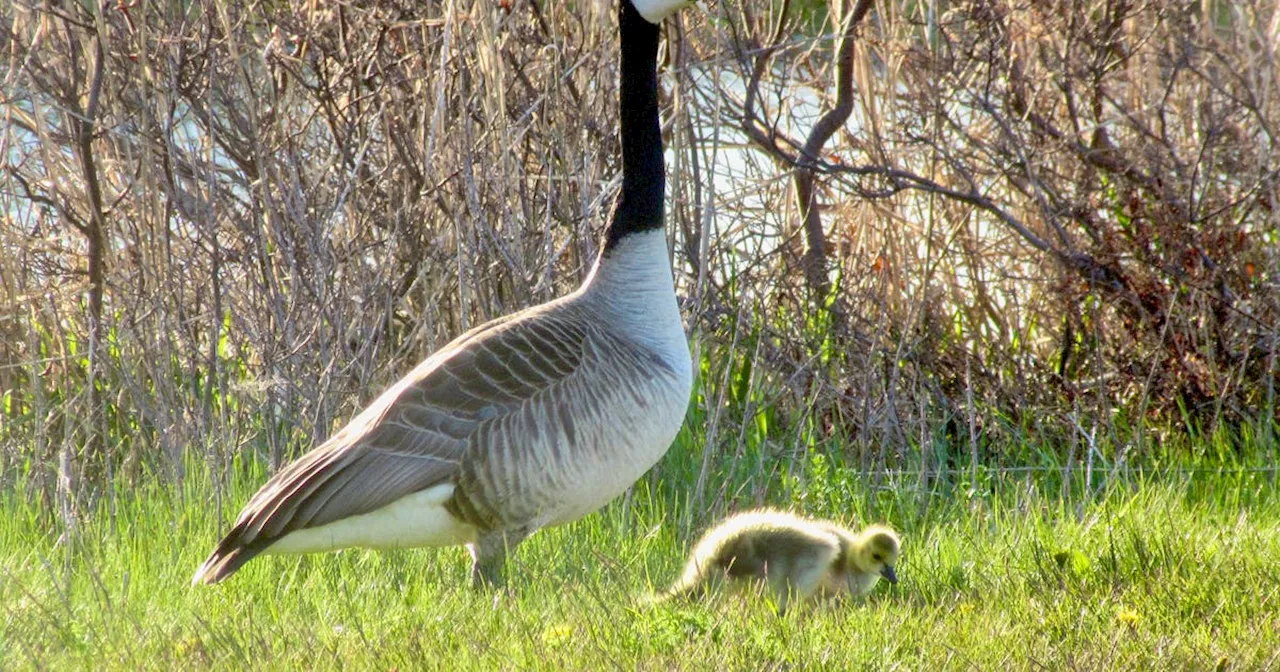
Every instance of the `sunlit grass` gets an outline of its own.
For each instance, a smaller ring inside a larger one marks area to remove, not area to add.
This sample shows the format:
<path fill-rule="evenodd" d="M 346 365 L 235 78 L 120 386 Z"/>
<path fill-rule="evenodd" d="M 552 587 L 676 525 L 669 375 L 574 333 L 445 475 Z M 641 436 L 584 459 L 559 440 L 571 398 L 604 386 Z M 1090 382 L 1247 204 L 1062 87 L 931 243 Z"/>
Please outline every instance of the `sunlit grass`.
<path fill-rule="evenodd" d="M 467 556 L 459 549 L 259 558 L 219 587 L 189 588 L 190 575 L 221 532 L 209 479 L 191 474 L 184 490 L 158 484 L 118 494 L 114 528 L 105 508 L 83 519 L 71 545 L 47 533 L 50 518 L 31 508 L 19 490 L 4 495 L 0 529 L 0 670 L 36 667 L 176 669 L 193 667 L 301 669 L 310 667 L 494 669 L 808 669 L 1073 668 L 1077 669 L 1196 668 L 1255 669 L 1277 664 L 1280 642 L 1280 506 L 1269 474 L 1245 472 L 1174 474 L 1111 482 L 1090 498 L 1041 479 L 990 474 L 979 489 L 958 486 L 921 491 L 908 482 L 883 482 L 876 489 L 823 466 L 826 481 L 793 489 L 807 510 L 830 515 L 838 508 L 878 512 L 906 533 L 898 587 L 882 586 L 862 602 L 823 605 L 777 619 L 768 605 L 724 597 L 709 603 L 644 605 L 644 596 L 676 576 L 688 540 L 679 538 L 680 511 L 642 482 L 626 506 L 619 502 L 575 525 L 541 532 L 521 547 L 513 561 L 510 593 L 476 593 L 466 588 Z M 225 518 L 248 495 L 262 471 L 253 469 L 235 482 Z"/>

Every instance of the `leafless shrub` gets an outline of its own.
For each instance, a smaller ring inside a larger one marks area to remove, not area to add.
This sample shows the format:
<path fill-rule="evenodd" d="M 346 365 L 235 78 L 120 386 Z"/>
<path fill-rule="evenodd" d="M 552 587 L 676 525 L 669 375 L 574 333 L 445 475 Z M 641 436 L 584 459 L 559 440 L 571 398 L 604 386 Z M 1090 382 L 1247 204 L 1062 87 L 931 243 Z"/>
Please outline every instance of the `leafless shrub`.
<path fill-rule="evenodd" d="M 728 100 L 739 137 L 797 180 L 789 199 L 794 210 L 770 222 L 803 243 L 804 275 L 809 293 L 796 293 L 786 282 L 760 286 L 776 300 L 802 305 L 827 296 L 847 353 L 840 375 L 826 377 L 844 419 L 902 440 L 908 415 L 921 423 L 939 422 L 930 405 L 968 416 L 976 394 L 981 423 L 1001 417 L 1013 428 L 1056 423 L 1083 403 L 1106 420 L 1117 407 L 1132 420 L 1191 421 L 1200 428 L 1274 417 L 1270 389 L 1274 363 L 1277 169 L 1277 14 L 1270 3 L 1222 5 L 1114 0 L 1075 5 L 983 1 L 889 5 L 863 15 L 864 3 L 845 2 L 829 18 L 830 47 L 798 36 L 806 16 L 800 2 L 783 2 L 768 13 L 749 3 L 725 12 L 720 35 L 735 60 L 737 79 L 708 91 L 707 98 Z M 823 226 L 813 226 L 809 176 L 818 174 Z M 831 116 L 850 119 L 827 143 Z M 778 344 L 803 342 L 803 332 L 779 335 Z M 806 92 L 818 98 L 812 106 L 795 104 Z M 839 279 L 834 297 L 825 282 Z"/>

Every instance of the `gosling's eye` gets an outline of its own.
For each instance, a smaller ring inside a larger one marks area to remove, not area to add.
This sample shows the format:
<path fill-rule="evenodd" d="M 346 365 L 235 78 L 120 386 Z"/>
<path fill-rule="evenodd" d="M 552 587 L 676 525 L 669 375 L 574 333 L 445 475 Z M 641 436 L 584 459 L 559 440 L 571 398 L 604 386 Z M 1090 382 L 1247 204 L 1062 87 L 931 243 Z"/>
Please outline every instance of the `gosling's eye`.
<path fill-rule="evenodd" d="M 883 559 L 882 555 L 878 554 L 873 554 L 873 559 L 877 562 L 881 562 Z"/>

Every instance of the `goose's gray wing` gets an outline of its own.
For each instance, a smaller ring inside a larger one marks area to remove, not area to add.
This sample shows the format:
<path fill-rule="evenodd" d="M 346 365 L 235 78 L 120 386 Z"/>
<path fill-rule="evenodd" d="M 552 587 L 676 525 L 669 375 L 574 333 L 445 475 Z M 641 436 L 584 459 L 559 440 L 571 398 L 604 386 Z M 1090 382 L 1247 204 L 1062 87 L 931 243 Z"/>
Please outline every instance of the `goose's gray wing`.
<path fill-rule="evenodd" d="M 283 536 L 297 530 L 324 525 L 346 517 L 372 512 L 401 498 L 454 478 L 471 436 L 480 426 L 516 411 L 525 402 L 576 374 L 595 350 L 584 346 L 589 336 L 586 326 L 562 312 L 542 312 L 535 310 L 486 324 L 460 337 L 423 362 L 332 437 L 273 476 L 249 501 L 231 530 L 196 576 L 215 582 Z M 218 561 L 234 552 L 236 557 L 215 572 Z"/>

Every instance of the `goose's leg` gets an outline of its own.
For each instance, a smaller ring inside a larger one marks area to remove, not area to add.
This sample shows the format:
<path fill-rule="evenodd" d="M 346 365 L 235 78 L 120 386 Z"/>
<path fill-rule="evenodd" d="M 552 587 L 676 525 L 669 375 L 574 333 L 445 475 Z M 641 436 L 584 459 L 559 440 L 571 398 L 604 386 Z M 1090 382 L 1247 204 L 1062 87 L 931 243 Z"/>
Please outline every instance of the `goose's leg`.
<path fill-rule="evenodd" d="M 473 560 L 471 576 L 473 589 L 487 588 L 503 588 L 505 584 L 505 568 L 507 554 L 533 532 L 528 528 L 518 528 L 510 530 L 486 532 L 480 535 L 475 543 L 467 545 Z"/>

